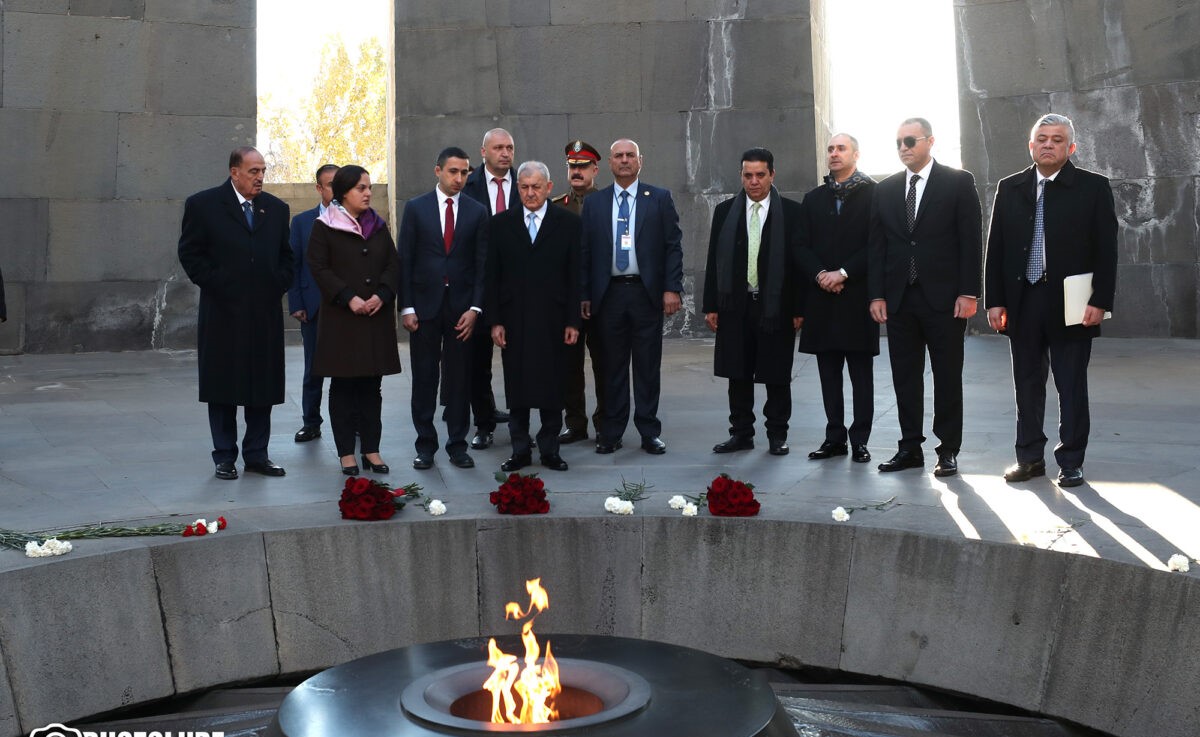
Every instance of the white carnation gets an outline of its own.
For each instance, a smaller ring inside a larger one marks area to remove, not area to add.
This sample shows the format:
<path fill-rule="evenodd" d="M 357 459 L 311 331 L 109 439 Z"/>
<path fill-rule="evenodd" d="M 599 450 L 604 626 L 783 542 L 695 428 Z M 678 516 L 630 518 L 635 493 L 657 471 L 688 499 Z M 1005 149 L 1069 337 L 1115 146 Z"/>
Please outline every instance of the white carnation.
<path fill-rule="evenodd" d="M 847 522 L 850 518 L 850 514 L 846 509 L 841 506 L 837 506 L 832 512 L 832 518 L 838 522 Z"/>
<path fill-rule="evenodd" d="M 617 514 L 630 515 L 634 512 L 634 504 L 632 501 L 624 500 L 620 500 L 615 510 Z"/>
<path fill-rule="evenodd" d="M 1190 567 L 1187 556 L 1180 554 L 1173 554 L 1168 561 L 1168 570 L 1180 572 L 1188 572 Z"/>
<path fill-rule="evenodd" d="M 447 509 L 445 504 L 440 500 L 434 499 L 429 502 L 428 509 L 429 514 L 436 516 L 440 516 L 446 513 Z"/>
<path fill-rule="evenodd" d="M 217 521 L 207 522 L 206 526 L 208 533 L 213 534 L 217 533 L 219 529 L 219 524 Z"/>
<path fill-rule="evenodd" d="M 43 551 L 42 547 L 35 541 L 27 541 L 25 548 L 25 553 L 27 557 L 35 558 L 36 557 L 44 557 L 50 554 Z"/>
<path fill-rule="evenodd" d="M 696 516 L 698 512 L 698 508 L 697 505 L 691 502 L 686 502 L 682 509 L 682 515 L 690 517 Z"/>
<path fill-rule="evenodd" d="M 668 503 L 671 509 L 682 510 L 688 502 L 682 495 L 676 495 L 671 497 Z"/>
<path fill-rule="evenodd" d="M 46 557 L 63 555 L 70 552 L 74 548 L 70 542 L 59 541 L 57 538 L 50 538 L 40 545 L 32 541 L 27 542 L 25 549 L 26 557 Z"/>

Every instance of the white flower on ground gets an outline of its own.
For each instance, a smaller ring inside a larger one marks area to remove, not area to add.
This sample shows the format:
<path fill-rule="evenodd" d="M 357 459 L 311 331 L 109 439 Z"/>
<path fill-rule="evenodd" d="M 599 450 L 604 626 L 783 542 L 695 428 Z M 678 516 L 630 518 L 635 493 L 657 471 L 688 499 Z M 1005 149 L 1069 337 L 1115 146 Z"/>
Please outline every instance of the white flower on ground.
<path fill-rule="evenodd" d="M 447 509 L 445 504 L 440 500 L 434 499 L 429 502 L 428 509 L 429 514 L 433 516 L 440 516 L 446 513 Z"/>
<path fill-rule="evenodd" d="M 217 533 L 219 528 L 219 523 L 216 521 L 206 523 L 206 526 L 208 533 L 213 534 Z"/>
<path fill-rule="evenodd" d="M 686 502 L 682 509 L 682 515 L 684 516 L 693 517 L 697 515 L 698 511 L 697 505 L 691 502 Z"/>
<path fill-rule="evenodd" d="M 844 508 L 838 505 L 832 512 L 832 518 L 838 522 L 847 522 L 850 518 L 850 513 Z"/>
<path fill-rule="evenodd" d="M 208 524 L 205 518 L 199 518 L 193 523 L 197 528 L 202 526 L 207 528 Z"/>
<path fill-rule="evenodd" d="M 628 515 L 633 513 L 634 509 L 633 503 L 629 501 L 623 500 L 615 496 L 611 496 L 605 499 L 604 506 L 605 510 L 611 513 L 616 514 Z"/>
<path fill-rule="evenodd" d="M 1175 554 L 1170 557 L 1168 564 L 1168 571 L 1188 572 L 1190 567 L 1189 560 L 1185 555 L 1179 554 Z"/>
<path fill-rule="evenodd" d="M 671 509 L 682 510 L 688 502 L 682 495 L 676 495 L 671 497 L 668 503 Z"/>
<path fill-rule="evenodd" d="M 40 545 L 33 541 L 27 542 L 25 549 L 26 557 L 45 557 L 62 555 L 72 551 L 73 547 L 70 542 L 64 542 L 54 538 L 50 538 Z"/>

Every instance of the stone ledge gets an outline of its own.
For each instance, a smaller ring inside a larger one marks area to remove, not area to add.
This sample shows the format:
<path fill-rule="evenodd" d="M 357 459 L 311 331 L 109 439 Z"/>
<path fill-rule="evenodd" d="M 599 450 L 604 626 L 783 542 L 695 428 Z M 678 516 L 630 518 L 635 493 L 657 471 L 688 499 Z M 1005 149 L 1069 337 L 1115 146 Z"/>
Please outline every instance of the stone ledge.
<path fill-rule="evenodd" d="M 7 565 L 0 572 L 0 737 L 12 737 L 53 721 L 70 721 L 128 705 L 241 680 L 320 669 L 368 654 L 409 644 L 509 631 L 501 616 L 504 601 L 524 599 L 522 579 L 541 575 L 552 597 L 541 631 L 637 636 L 693 646 L 726 656 L 796 665 L 813 665 L 931 685 L 1028 708 L 1119 735 L 1190 736 L 1198 710 L 1188 691 L 1200 675 L 1193 653 L 1200 649 L 1200 581 L 1120 563 L 1008 545 L 868 527 L 768 519 L 687 518 L 661 515 L 431 518 L 411 509 L 390 522 L 280 525 L 261 518 L 231 519 L 231 530 L 200 540 L 100 540 L 67 558 Z"/>

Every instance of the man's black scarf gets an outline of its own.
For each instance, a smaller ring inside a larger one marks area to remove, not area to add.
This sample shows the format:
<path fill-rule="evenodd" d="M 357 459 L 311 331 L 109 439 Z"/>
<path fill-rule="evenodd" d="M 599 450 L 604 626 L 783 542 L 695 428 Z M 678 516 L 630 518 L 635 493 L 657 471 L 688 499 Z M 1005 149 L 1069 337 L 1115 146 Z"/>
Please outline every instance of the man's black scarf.
<path fill-rule="evenodd" d="M 856 170 L 851 176 L 844 181 L 840 183 L 835 180 L 832 174 L 829 174 L 824 177 L 824 182 L 834 195 L 836 200 L 844 201 L 848 194 L 860 186 L 869 182 L 875 182 L 872 178 L 860 171 Z"/>
<path fill-rule="evenodd" d="M 760 273 L 759 285 L 763 305 L 761 327 L 764 332 L 771 332 L 780 328 L 779 308 L 781 301 L 785 268 L 786 246 L 781 198 L 777 190 L 771 187 L 767 221 L 764 225 L 764 238 L 759 242 L 769 244 L 766 269 Z M 718 234 L 716 262 L 717 266 L 718 304 L 720 310 L 738 310 L 743 308 L 747 298 L 744 279 L 735 279 L 734 254 L 738 230 L 746 209 L 747 196 L 744 191 L 737 195 Z M 770 231 L 765 230 L 769 222 Z"/>

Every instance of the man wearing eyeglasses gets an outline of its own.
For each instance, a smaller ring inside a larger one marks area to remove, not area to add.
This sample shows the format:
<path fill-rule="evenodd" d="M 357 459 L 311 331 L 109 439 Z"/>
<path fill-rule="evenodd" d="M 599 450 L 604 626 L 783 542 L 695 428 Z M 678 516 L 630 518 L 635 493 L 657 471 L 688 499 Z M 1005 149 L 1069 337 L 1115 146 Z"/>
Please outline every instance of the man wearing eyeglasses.
<path fill-rule="evenodd" d="M 1016 400 L 1016 463 L 1004 472 L 1006 482 L 1023 482 L 1046 473 L 1044 420 L 1048 371 L 1052 369 L 1059 400 L 1059 439 L 1053 453 L 1060 468 L 1058 482 L 1061 487 L 1080 486 L 1084 481 L 1082 469 L 1090 426 L 1087 383 L 1092 338 L 1099 335 L 1104 312 L 1113 307 L 1117 259 L 1117 224 L 1112 191 L 1108 178 L 1074 166 L 1069 159 L 1076 150 L 1073 121 L 1059 114 L 1042 115 L 1031 130 L 1028 146 L 1034 165 L 998 183 L 988 241 L 986 287 L 989 325 L 1009 335 Z M 1091 292 L 1086 305 L 1066 318 L 1064 279 L 1075 275 L 1090 275 Z"/>
<path fill-rule="evenodd" d="M 888 347 L 901 434 L 896 455 L 878 467 L 883 473 L 923 467 L 924 365 L 928 351 L 934 382 L 933 432 L 939 440 L 934 474 L 939 477 L 957 474 L 963 422 L 962 378 L 966 321 L 976 313 L 981 279 L 981 210 L 972 174 L 939 164 L 930 156 L 934 140 L 931 125 L 923 118 L 908 118 L 899 127 L 896 140 L 898 156 L 905 169 L 881 181 L 874 191 L 870 217 L 868 283 L 871 317 L 887 327 Z"/>
<path fill-rule="evenodd" d="M 266 164 L 260 152 L 249 146 L 236 148 L 229 157 L 229 180 L 216 187 L 190 196 L 185 204 L 177 255 L 188 277 L 200 288 L 198 336 L 199 401 L 207 403 L 217 479 L 238 479 L 237 408 L 243 406 L 246 428 L 241 450 L 246 472 L 282 477 L 286 471 L 268 458 L 271 406 L 283 403 L 285 390 L 282 297 L 293 283 L 293 252 L 289 242 L 289 206 L 262 190 Z"/>

